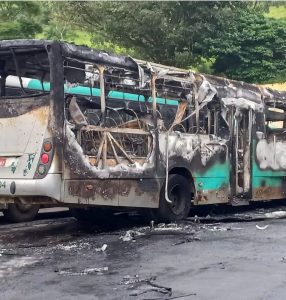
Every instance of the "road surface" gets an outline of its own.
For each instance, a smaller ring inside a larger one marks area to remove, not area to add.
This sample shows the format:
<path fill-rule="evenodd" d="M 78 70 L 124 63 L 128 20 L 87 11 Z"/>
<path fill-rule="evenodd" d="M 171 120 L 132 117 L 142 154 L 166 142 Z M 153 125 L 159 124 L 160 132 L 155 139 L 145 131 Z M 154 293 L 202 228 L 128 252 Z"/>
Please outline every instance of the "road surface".
<path fill-rule="evenodd" d="M 196 300 L 211 299 L 230 299 L 234 300 L 249 299 L 254 300 L 285 299 L 286 289 L 286 219 L 267 219 L 259 217 L 261 213 L 257 208 L 248 215 L 217 215 L 213 218 L 200 218 L 195 216 L 178 224 L 149 226 L 144 220 L 135 214 L 127 215 L 117 215 L 104 225 L 83 224 L 70 217 L 67 212 L 53 213 L 49 212 L 46 216 L 42 215 L 36 221 L 18 224 L 7 224 L 0 218 L 0 277 L 1 299 L 5 300 L 32 299 L 36 300 L 45 299 L 109 299 L 192 299 Z"/>

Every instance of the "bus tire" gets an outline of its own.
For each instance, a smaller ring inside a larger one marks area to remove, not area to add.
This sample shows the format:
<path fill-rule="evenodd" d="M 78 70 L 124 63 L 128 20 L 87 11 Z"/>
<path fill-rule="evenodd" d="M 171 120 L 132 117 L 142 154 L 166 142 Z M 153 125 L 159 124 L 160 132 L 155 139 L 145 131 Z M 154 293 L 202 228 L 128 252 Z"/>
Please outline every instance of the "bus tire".
<path fill-rule="evenodd" d="M 173 203 L 168 203 L 165 198 L 165 183 L 163 186 L 160 193 L 159 207 L 156 211 L 156 215 L 159 222 L 172 222 L 181 220 L 187 217 L 189 214 L 191 207 L 192 191 L 192 187 L 190 182 L 184 176 L 176 174 L 170 174 L 168 181 L 168 191 L 169 199 L 173 201 Z"/>
<path fill-rule="evenodd" d="M 34 220 L 37 215 L 40 208 L 40 205 L 30 204 L 26 204 L 17 203 L 13 204 L 9 204 L 7 209 L 3 210 L 4 218 L 9 221 L 14 222 L 25 222 Z"/>

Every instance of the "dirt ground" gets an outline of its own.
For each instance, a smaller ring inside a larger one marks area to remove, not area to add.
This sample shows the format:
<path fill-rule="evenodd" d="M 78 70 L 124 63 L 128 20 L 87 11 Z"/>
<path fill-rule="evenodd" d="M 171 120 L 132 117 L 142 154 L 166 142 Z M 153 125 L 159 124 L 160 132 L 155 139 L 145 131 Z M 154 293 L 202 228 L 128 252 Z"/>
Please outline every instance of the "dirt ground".
<path fill-rule="evenodd" d="M 7 224 L 0 216 L 0 283 L 1 299 L 70 299 L 192 299 L 196 300 L 209 299 L 286 299 L 286 218 L 276 219 L 277 215 L 265 215 L 266 210 L 259 208 L 250 211 L 234 212 L 227 214 L 204 214 L 198 217 L 194 215 L 188 219 L 178 224 L 150 224 L 135 213 L 116 215 L 103 225 L 99 225 L 79 223 L 65 211 L 42 213 L 36 221 L 18 224 Z M 268 212 L 285 210 L 285 206 L 272 208 Z"/>

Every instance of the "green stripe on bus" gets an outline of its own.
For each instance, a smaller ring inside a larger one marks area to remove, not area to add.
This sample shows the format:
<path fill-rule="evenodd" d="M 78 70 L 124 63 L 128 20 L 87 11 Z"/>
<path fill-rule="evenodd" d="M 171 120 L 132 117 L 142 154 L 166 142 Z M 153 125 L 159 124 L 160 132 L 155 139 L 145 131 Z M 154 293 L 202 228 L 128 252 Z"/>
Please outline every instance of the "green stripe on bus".
<path fill-rule="evenodd" d="M 71 87 L 67 87 L 65 84 L 64 89 L 66 94 L 67 93 L 86 96 L 91 96 L 100 97 L 100 89 L 96 88 L 92 88 L 81 86 Z M 108 99 L 114 99 L 130 101 L 145 102 L 145 97 L 142 95 L 138 94 L 126 93 L 118 91 L 109 91 L 108 95 Z M 42 91 L 43 90 L 41 82 L 39 80 L 31 79 L 28 84 L 27 88 L 29 89 Z M 176 107 L 178 104 L 178 100 L 174 100 L 157 97 L 155 101 L 159 104 L 175 105 Z M 45 82 L 43 83 L 44 87 L 44 91 L 49 91 L 50 89 L 50 84 L 49 82 Z M 152 102 L 152 97 L 148 97 L 148 102 Z"/>
<path fill-rule="evenodd" d="M 195 182 L 196 188 L 198 191 L 203 190 L 217 190 L 223 187 L 225 187 L 229 186 L 230 180 L 229 178 L 230 166 L 229 162 L 226 161 L 225 163 L 217 163 L 212 166 L 208 168 L 203 172 L 200 172 L 194 171 L 193 174 Z"/>

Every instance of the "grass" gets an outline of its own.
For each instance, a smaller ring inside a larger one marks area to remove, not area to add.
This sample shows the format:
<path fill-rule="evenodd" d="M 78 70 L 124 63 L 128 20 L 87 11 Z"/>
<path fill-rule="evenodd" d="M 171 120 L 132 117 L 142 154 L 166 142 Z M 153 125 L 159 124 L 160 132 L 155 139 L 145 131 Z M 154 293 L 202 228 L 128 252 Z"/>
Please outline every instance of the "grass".
<path fill-rule="evenodd" d="M 286 20 L 286 1 L 285 4 L 281 4 L 280 6 L 270 6 L 269 11 L 266 15 L 267 17 L 276 19 L 285 20 Z"/>
<path fill-rule="evenodd" d="M 263 86 L 271 88 L 277 90 L 282 91 L 286 91 L 286 83 L 276 83 L 272 84 L 264 84 Z"/>

